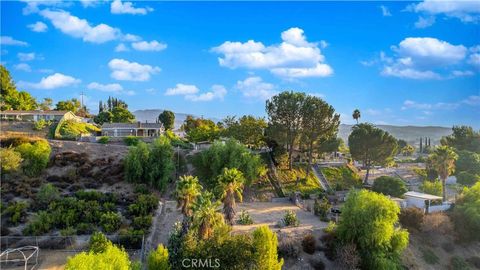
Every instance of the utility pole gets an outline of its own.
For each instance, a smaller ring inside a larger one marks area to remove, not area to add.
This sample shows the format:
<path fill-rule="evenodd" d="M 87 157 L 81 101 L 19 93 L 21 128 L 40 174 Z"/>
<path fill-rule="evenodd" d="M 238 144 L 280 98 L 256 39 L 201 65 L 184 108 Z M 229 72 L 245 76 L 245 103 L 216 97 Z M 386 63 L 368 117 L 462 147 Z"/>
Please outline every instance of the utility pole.
<path fill-rule="evenodd" d="M 82 90 L 81 95 L 81 107 L 82 111 L 84 107 L 83 104 L 83 99 L 84 93 Z"/>

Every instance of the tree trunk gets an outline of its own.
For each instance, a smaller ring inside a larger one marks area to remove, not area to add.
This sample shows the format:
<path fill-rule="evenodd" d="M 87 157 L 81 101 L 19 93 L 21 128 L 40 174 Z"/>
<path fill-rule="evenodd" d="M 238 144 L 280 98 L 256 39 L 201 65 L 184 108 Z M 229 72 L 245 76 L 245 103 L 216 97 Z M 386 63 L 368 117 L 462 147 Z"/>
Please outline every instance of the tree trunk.
<path fill-rule="evenodd" d="M 293 144 L 291 144 L 289 150 L 288 158 L 289 160 L 289 170 L 292 170 L 293 166 L 293 162 L 292 158 L 293 154 Z"/>
<path fill-rule="evenodd" d="M 443 202 L 446 202 L 447 198 L 446 197 L 446 177 L 441 177 L 442 179 L 442 192 Z"/>
<path fill-rule="evenodd" d="M 364 181 L 364 185 L 367 185 L 368 184 L 368 180 L 370 168 L 370 166 L 367 166 L 367 169 Z"/>
<path fill-rule="evenodd" d="M 306 177 L 308 177 L 308 175 L 309 175 L 312 164 L 312 159 L 313 153 L 312 153 L 313 151 L 312 150 L 313 146 L 311 145 L 309 146 L 310 150 L 308 152 L 308 164 L 306 172 Z"/>

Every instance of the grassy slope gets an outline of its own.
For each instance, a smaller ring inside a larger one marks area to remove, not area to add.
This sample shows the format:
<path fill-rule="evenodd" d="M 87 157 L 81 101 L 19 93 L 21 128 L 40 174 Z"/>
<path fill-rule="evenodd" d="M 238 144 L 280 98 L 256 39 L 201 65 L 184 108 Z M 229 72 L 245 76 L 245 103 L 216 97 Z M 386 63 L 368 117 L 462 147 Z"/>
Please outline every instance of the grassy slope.
<path fill-rule="evenodd" d="M 303 193 L 313 194 L 318 192 L 322 190 L 317 180 L 312 171 L 311 170 L 307 177 L 306 172 L 306 165 L 294 165 L 294 168 L 292 170 L 284 169 L 278 169 L 277 171 L 278 179 L 285 193 L 288 194 L 295 191 L 299 191 Z M 298 185 L 297 184 L 297 177 L 299 178 Z"/>
<path fill-rule="evenodd" d="M 334 167 L 322 168 L 322 171 L 330 185 L 337 190 L 342 190 L 347 189 L 353 186 L 360 186 L 362 182 L 359 176 L 354 172 L 346 166 L 339 167 Z"/>

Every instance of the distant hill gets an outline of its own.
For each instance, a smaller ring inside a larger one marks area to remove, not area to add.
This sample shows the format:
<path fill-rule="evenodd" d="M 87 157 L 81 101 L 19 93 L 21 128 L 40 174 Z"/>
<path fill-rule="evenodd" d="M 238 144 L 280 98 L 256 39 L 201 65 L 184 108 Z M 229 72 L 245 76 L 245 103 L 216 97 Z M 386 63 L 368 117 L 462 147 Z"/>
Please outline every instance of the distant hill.
<path fill-rule="evenodd" d="M 382 129 L 388 132 L 396 138 L 398 139 L 402 139 L 415 146 L 419 145 L 419 137 L 428 137 L 431 139 L 431 143 L 435 145 L 439 144 L 441 138 L 444 136 L 450 135 L 452 132 L 451 128 L 435 126 L 403 126 L 381 125 L 376 125 L 377 127 Z M 340 124 L 338 136 L 339 135 L 346 143 L 351 132 L 352 125 Z"/>

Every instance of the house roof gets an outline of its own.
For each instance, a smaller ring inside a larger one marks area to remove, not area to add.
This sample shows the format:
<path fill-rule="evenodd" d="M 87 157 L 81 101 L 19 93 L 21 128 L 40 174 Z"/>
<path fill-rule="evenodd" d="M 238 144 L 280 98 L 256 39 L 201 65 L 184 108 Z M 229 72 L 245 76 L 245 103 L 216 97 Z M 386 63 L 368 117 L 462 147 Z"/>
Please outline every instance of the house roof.
<path fill-rule="evenodd" d="M 418 192 L 413 191 L 409 191 L 404 194 L 404 196 L 409 197 L 413 197 L 428 200 L 437 200 L 442 199 L 442 197 L 434 195 Z"/>
<path fill-rule="evenodd" d="M 23 110 L 7 110 L 5 111 L 1 111 L 0 114 L 7 115 L 62 115 L 62 116 L 69 112 L 70 111 L 61 111 L 51 110 L 47 111 L 37 110 L 31 110 L 27 111 Z"/>
<path fill-rule="evenodd" d="M 163 126 L 162 125 L 161 123 L 144 123 L 139 122 L 135 123 L 105 123 L 102 125 L 102 129 L 127 129 L 144 128 L 155 129 L 159 129 Z"/>

